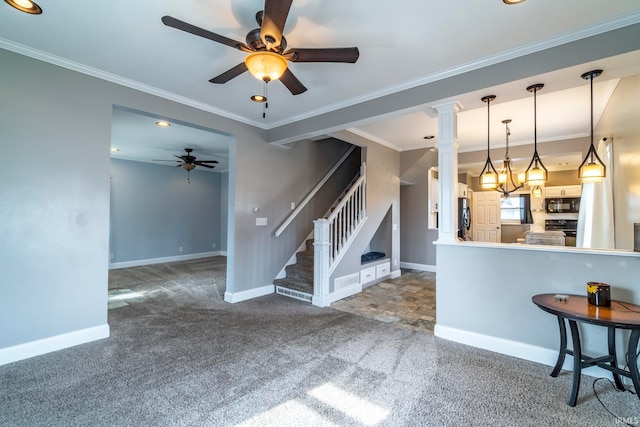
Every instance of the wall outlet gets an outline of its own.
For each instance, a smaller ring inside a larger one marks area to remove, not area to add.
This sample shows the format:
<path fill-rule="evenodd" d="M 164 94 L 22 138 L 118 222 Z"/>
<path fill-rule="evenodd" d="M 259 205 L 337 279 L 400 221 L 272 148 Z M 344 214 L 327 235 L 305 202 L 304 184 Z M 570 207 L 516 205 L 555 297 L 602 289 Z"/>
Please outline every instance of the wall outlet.
<path fill-rule="evenodd" d="M 267 224 L 267 218 L 256 218 L 256 226 L 266 226 Z"/>
<path fill-rule="evenodd" d="M 181 245 L 179 248 L 179 252 L 182 253 L 183 252 L 183 248 Z"/>
<path fill-rule="evenodd" d="M 398 264 L 398 259 L 394 259 L 393 262 L 394 262 L 394 266 L 397 266 Z"/>
<path fill-rule="evenodd" d="M 296 208 L 296 204 L 295 202 L 291 202 L 291 210 L 295 210 Z"/>
<path fill-rule="evenodd" d="M 216 247 L 216 243 L 212 243 L 212 248 L 215 249 Z"/>

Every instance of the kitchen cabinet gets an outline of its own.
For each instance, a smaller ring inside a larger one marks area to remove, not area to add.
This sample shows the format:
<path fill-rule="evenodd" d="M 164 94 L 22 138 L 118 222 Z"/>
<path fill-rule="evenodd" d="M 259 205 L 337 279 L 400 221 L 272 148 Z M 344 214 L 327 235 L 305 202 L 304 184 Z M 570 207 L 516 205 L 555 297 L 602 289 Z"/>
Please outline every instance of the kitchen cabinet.
<path fill-rule="evenodd" d="M 458 183 L 457 190 L 458 188 L 458 197 L 461 198 L 468 198 L 468 185 L 463 183 Z"/>
<path fill-rule="evenodd" d="M 545 192 L 545 197 L 549 198 L 562 197 L 581 197 L 581 185 L 569 185 L 567 186 L 556 186 L 546 187 Z"/>

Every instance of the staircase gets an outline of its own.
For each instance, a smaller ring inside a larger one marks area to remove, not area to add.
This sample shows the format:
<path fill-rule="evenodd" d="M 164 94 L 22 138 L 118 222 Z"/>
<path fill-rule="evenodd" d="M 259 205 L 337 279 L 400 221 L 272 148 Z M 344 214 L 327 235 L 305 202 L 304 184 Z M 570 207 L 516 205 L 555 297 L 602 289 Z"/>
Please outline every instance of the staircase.
<path fill-rule="evenodd" d="M 332 298 L 329 281 L 330 275 L 342 258 L 367 219 L 365 205 L 366 165 L 362 163 L 359 174 L 331 208 L 326 217 L 314 221 L 314 239 L 305 241 L 305 250 L 296 254 L 296 263 L 285 267 L 286 278 L 274 280 L 276 293 L 308 302 L 321 307 L 328 306 Z"/>
<path fill-rule="evenodd" d="M 311 302 L 313 294 L 314 266 L 314 251 L 313 240 L 310 239 L 305 241 L 305 250 L 296 254 L 296 263 L 285 267 L 286 277 L 281 279 L 277 279 L 273 282 L 276 288 L 276 293 L 308 302 Z"/>

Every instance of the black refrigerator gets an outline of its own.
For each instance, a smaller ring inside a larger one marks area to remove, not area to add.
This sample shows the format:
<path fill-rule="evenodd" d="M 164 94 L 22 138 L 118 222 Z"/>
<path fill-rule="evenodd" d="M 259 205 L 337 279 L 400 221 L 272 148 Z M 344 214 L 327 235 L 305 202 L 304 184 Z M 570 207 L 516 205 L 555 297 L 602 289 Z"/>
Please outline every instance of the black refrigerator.
<path fill-rule="evenodd" d="M 469 235 L 471 224 L 471 213 L 468 198 L 458 198 L 458 237 L 466 240 L 465 236 Z"/>

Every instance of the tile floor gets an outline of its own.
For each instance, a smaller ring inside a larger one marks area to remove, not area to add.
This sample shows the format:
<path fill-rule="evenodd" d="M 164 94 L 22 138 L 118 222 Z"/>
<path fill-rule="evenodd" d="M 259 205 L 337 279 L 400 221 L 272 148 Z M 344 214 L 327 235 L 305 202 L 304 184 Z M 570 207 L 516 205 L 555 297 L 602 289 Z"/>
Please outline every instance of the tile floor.
<path fill-rule="evenodd" d="M 395 279 L 390 279 L 364 289 L 362 292 L 331 304 L 331 308 L 368 318 L 426 332 L 432 334 L 436 319 L 436 304 L 435 273 L 415 270 L 402 269 L 402 275 Z"/>

